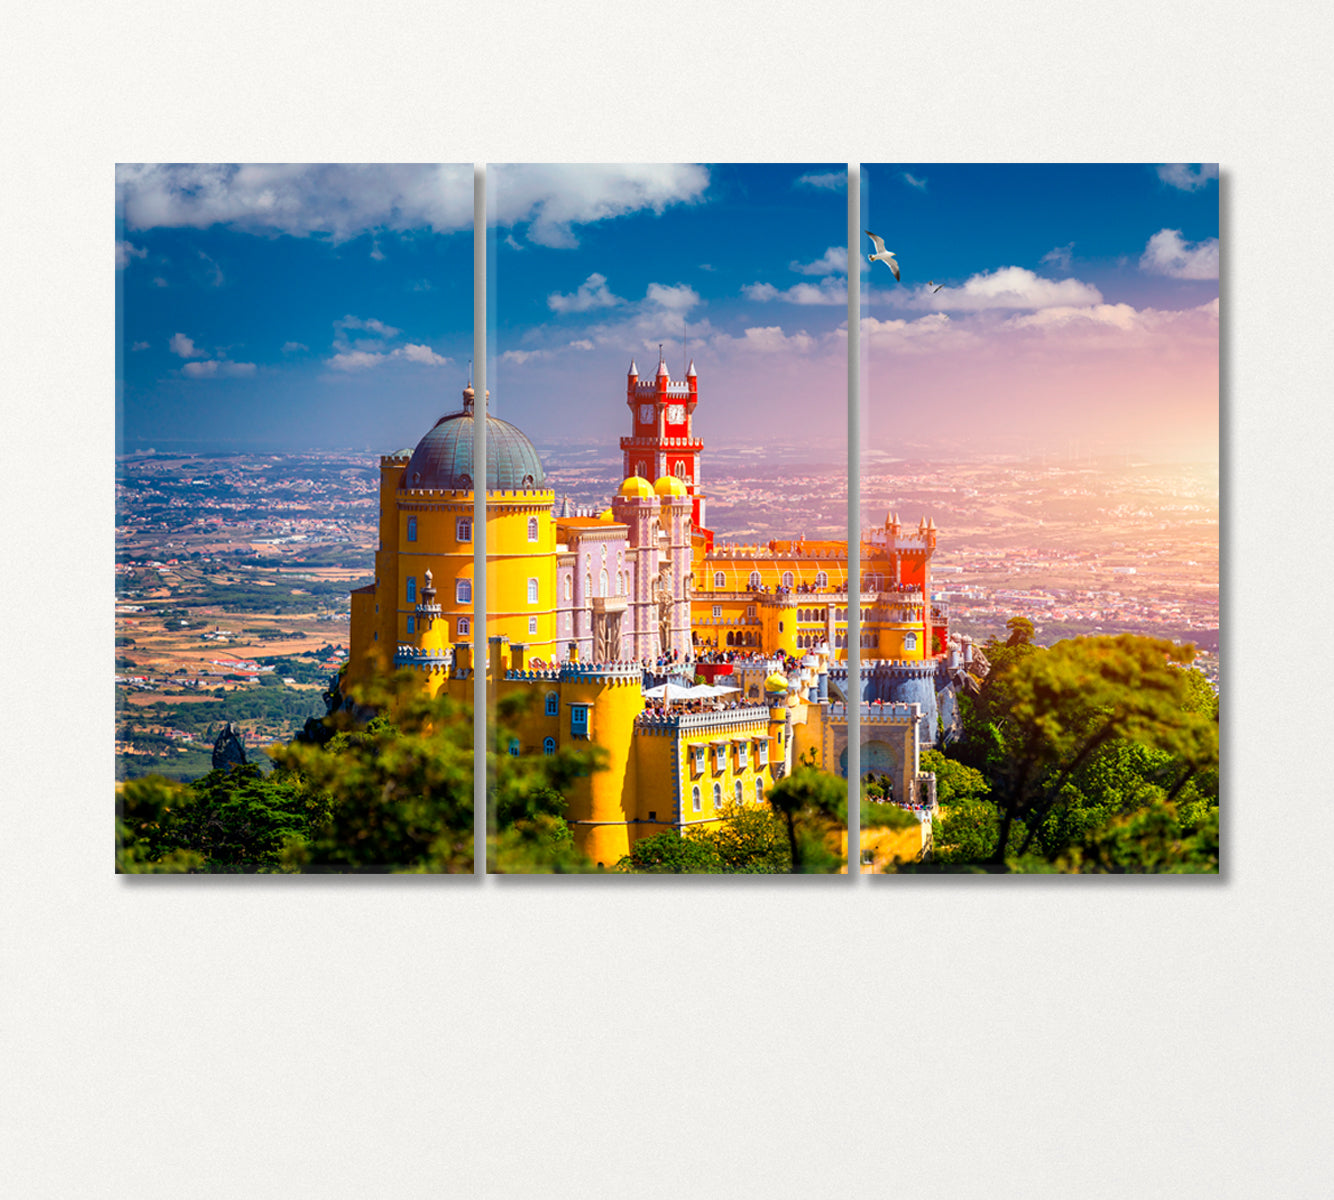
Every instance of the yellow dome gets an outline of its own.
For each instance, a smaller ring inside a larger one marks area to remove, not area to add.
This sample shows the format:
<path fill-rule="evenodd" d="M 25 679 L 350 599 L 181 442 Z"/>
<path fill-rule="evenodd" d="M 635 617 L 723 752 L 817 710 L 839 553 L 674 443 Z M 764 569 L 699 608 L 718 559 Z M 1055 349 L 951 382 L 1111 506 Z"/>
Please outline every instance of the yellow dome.
<path fill-rule="evenodd" d="M 628 478 L 623 482 L 618 491 L 618 497 L 625 498 L 648 499 L 653 497 L 655 493 L 652 485 L 645 479 L 636 475 Z"/>
<path fill-rule="evenodd" d="M 674 476 L 662 476 L 654 485 L 654 490 L 659 497 L 682 497 L 688 494 L 684 482 Z"/>
<path fill-rule="evenodd" d="M 614 515 L 611 509 L 609 508 L 599 514 L 598 520 L 603 522 L 612 523 L 614 522 Z"/>
<path fill-rule="evenodd" d="M 776 671 L 765 680 L 765 689 L 772 692 L 783 691 L 787 690 L 789 685 L 787 678 Z"/>

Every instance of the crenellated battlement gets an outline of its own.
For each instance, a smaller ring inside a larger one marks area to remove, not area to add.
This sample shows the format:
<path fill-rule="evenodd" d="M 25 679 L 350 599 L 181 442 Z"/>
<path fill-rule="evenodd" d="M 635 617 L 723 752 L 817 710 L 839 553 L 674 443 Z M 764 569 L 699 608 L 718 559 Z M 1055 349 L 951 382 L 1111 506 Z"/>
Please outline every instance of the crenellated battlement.
<path fill-rule="evenodd" d="M 699 713 L 646 712 L 637 715 L 635 723 L 635 732 L 648 734 L 678 731 L 731 731 L 745 726 L 760 725 L 767 729 L 770 718 L 770 711 L 766 705 L 747 705 L 738 708 Z"/>

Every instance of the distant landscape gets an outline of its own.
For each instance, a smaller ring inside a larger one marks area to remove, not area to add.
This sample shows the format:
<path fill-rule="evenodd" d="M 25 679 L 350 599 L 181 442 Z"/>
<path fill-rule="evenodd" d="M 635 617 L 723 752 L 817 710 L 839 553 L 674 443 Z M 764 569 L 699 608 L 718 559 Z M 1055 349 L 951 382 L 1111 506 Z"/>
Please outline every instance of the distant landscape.
<path fill-rule="evenodd" d="M 262 746 L 291 738 L 309 716 L 324 714 L 322 693 L 347 652 L 350 589 L 371 581 L 376 540 L 378 457 L 364 449 L 300 454 L 131 454 L 117 461 L 116 604 L 117 778 L 156 773 L 189 780 L 208 771 L 213 740 L 227 720 L 239 729 L 251 759 L 262 757 Z M 868 456 L 861 483 L 863 523 L 878 526 L 891 508 L 906 526 L 932 516 L 941 534 L 934 562 L 936 598 L 949 606 L 953 628 L 983 641 L 1018 613 L 1033 620 L 1040 643 L 1091 632 L 1138 632 L 1193 642 L 1203 651 L 1198 665 L 1218 681 L 1218 470 L 1200 465 L 1099 460 L 1009 459 L 949 461 Z M 846 450 L 834 444 L 709 448 L 703 481 L 710 523 L 719 537 L 759 542 L 778 537 L 843 538 L 846 534 Z M 620 454 L 573 443 L 538 445 L 558 500 L 600 512 L 620 479 Z"/>

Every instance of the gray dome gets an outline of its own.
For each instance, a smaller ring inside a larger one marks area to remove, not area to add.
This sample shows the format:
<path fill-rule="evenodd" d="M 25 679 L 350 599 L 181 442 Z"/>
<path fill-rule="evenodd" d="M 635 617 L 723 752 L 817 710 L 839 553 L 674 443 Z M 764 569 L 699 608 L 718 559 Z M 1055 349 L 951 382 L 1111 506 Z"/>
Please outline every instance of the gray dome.
<path fill-rule="evenodd" d="M 417 445 L 403 474 L 401 487 L 444 490 L 473 490 L 475 474 L 473 467 L 474 419 L 470 386 L 465 393 L 465 410 L 443 416 Z M 486 486 L 488 490 L 526 490 L 541 487 L 546 479 L 539 456 L 529 439 L 512 424 L 494 417 L 487 417 L 487 461 Z"/>

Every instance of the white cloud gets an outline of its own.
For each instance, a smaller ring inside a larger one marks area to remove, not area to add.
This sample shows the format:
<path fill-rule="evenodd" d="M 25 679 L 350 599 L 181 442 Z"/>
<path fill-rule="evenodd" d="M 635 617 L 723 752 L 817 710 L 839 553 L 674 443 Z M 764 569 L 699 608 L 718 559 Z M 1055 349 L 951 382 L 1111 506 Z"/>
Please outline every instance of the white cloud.
<path fill-rule="evenodd" d="M 1049 251 L 1041 257 L 1040 263 L 1064 271 L 1070 270 L 1074 243 L 1073 241 L 1063 246 L 1056 247 Z"/>
<path fill-rule="evenodd" d="M 815 339 L 803 329 L 791 335 L 785 334 L 781 326 L 748 327 L 741 338 L 727 338 L 730 344 L 740 349 L 758 352 L 769 353 L 794 350 L 802 352 L 809 351 L 815 344 Z"/>
<path fill-rule="evenodd" d="M 197 348 L 191 338 L 177 331 L 169 341 L 169 347 L 172 352 L 183 358 L 205 357 L 205 352 Z"/>
<path fill-rule="evenodd" d="M 1161 181 L 1179 190 L 1192 191 L 1199 190 L 1210 181 L 1218 178 L 1219 168 L 1217 163 L 1204 163 L 1196 165 L 1183 163 L 1170 163 L 1157 166 L 1157 173 Z"/>
<path fill-rule="evenodd" d="M 1010 266 L 972 276 L 963 285 L 932 292 L 924 286 L 909 293 L 905 299 L 898 292 L 888 295 L 892 302 L 908 307 L 938 311 L 978 311 L 994 309 L 1037 309 L 1061 306 L 1084 306 L 1102 303 L 1103 297 L 1096 287 L 1073 278 L 1056 281 L 1044 278 L 1025 268 Z"/>
<path fill-rule="evenodd" d="M 226 360 L 209 360 L 200 362 L 188 362 L 182 368 L 182 373 L 189 378 L 196 379 L 223 377 L 241 377 L 253 375 L 256 371 L 255 363 L 234 362 Z"/>
<path fill-rule="evenodd" d="M 846 186 L 846 171 L 819 173 L 807 173 L 800 176 L 794 181 L 794 186 L 804 186 L 827 190 L 843 190 Z"/>
<path fill-rule="evenodd" d="M 500 357 L 501 361 L 522 365 L 532 359 L 537 359 L 547 357 L 547 352 L 540 350 L 510 350 L 503 353 Z"/>
<path fill-rule="evenodd" d="M 1078 325 L 1102 325 L 1129 332 L 1141 327 L 1143 323 L 1140 312 L 1129 304 L 1119 303 L 1076 307 L 1058 306 L 1016 316 L 1010 319 L 1009 324 L 1015 329 L 1048 329 Z"/>
<path fill-rule="evenodd" d="M 846 305 L 848 300 L 847 279 L 830 277 L 821 280 L 818 285 L 802 282 L 781 290 L 769 283 L 757 283 L 743 286 L 742 293 L 749 299 L 760 302 L 779 301 L 801 305 Z"/>
<path fill-rule="evenodd" d="M 395 355 L 400 354 L 409 361 L 418 364 L 434 366 L 443 366 L 448 363 L 449 359 L 436 353 L 424 344 L 407 343 L 401 349 L 393 352 Z"/>
<path fill-rule="evenodd" d="M 345 350 L 337 353 L 327 360 L 327 365 L 337 370 L 346 371 L 357 371 L 373 368 L 390 357 L 385 353 L 360 350 Z"/>
<path fill-rule="evenodd" d="M 696 164 L 501 164 L 488 168 L 488 199 L 493 223 L 502 227 L 527 223 L 527 240 L 550 247 L 572 247 L 578 244 L 573 227 L 646 210 L 660 215 L 668 206 L 698 201 L 710 183 L 708 169 Z"/>
<path fill-rule="evenodd" d="M 1219 275 L 1219 241 L 1215 238 L 1189 244 L 1182 240 L 1181 231 L 1164 228 L 1150 238 L 1140 259 L 1140 270 L 1182 279 L 1205 280 L 1217 279 Z"/>
<path fill-rule="evenodd" d="M 977 335 L 953 320 L 946 313 L 934 313 L 910 320 L 901 318 L 882 320 L 867 316 L 861 318 L 861 333 L 870 349 L 891 349 L 899 353 L 921 354 L 957 348 L 966 344 L 977 344 Z"/>
<path fill-rule="evenodd" d="M 401 231 L 426 228 L 442 233 L 472 228 L 473 203 L 471 164 L 184 164 L 129 164 L 117 166 L 117 206 L 129 229 L 190 226 L 202 229 L 219 223 L 254 231 L 274 231 L 298 236 L 327 235 L 340 242 L 374 229 Z"/>
<path fill-rule="evenodd" d="M 586 351 L 592 351 L 595 347 L 593 342 L 586 338 L 573 340 L 568 343 L 570 348 Z"/>
<path fill-rule="evenodd" d="M 503 241 L 505 245 L 512 249 L 521 251 L 526 248 L 514 238 L 512 234 L 507 234 Z"/>
<path fill-rule="evenodd" d="M 281 351 L 285 354 L 294 353 L 310 349 L 305 344 L 293 341 L 289 341 L 284 343 Z"/>
<path fill-rule="evenodd" d="M 383 338 L 390 338 L 402 332 L 398 328 L 390 326 L 375 318 L 363 319 L 349 314 L 334 322 L 334 328 L 339 331 L 348 330 L 362 330 Z"/>
<path fill-rule="evenodd" d="M 645 303 L 674 312 L 684 313 L 701 304 L 701 297 L 687 284 L 664 285 L 653 282 L 647 286 Z"/>
<path fill-rule="evenodd" d="M 821 258 L 805 264 L 794 261 L 790 263 L 790 269 L 801 274 L 826 276 L 834 274 L 846 274 L 848 261 L 846 246 L 830 246 Z"/>
<path fill-rule="evenodd" d="M 355 372 L 373 369 L 387 363 L 402 361 L 429 366 L 445 366 L 452 360 L 438 354 L 424 344 L 408 343 L 391 351 L 342 347 L 335 346 L 337 352 L 326 360 L 326 365 L 335 370 L 347 372 Z"/>
<path fill-rule="evenodd" d="M 167 280 L 161 276 L 157 276 L 152 280 L 154 287 L 165 288 L 169 286 Z"/>
<path fill-rule="evenodd" d="M 128 241 L 117 240 L 115 244 L 115 261 L 117 269 L 122 269 L 127 266 L 132 258 L 144 258 L 147 254 L 147 248 L 137 247 Z"/>
<path fill-rule="evenodd" d="M 131 348 L 132 352 L 136 352 L 148 349 L 150 347 L 150 343 L 146 341 L 136 341 Z"/>
<path fill-rule="evenodd" d="M 605 276 L 596 272 L 589 275 L 573 294 L 563 294 L 554 292 L 547 296 L 548 307 L 556 313 L 583 312 L 596 308 L 611 307 L 625 303 L 624 299 L 611 293 L 606 285 L 607 281 Z"/>
<path fill-rule="evenodd" d="M 927 187 L 927 179 L 915 177 L 910 173 L 905 171 L 900 173 L 900 178 L 911 187 L 920 191 L 926 191 Z"/>

